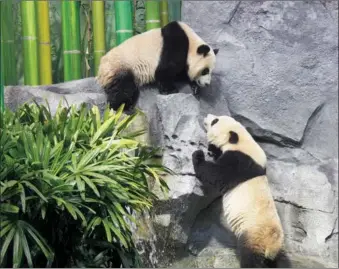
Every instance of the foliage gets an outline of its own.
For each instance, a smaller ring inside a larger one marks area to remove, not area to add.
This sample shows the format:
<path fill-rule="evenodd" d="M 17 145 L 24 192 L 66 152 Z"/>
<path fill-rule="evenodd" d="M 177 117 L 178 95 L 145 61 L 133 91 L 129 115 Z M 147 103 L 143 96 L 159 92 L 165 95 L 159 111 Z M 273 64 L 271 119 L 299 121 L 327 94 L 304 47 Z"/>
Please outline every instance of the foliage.
<path fill-rule="evenodd" d="M 85 267 L 120 267 L 121 262 L 128 267 L 138 266 L 138 261 L 132 238 L 131 224 L 135 222 L 134 213 L 149 209 L 156 196 L 149 190 L 148 179 L 157 180 L 164 191 L 168 189 L 160 174 L 171 172 L 163 166 L 152 163 L 156 150 L 139 144 L 134 138 L 143 132 L 128 133 L 126 129 L 136 117 L 138 113 L 128 116 L 122 114 L 123 106 L 115 113 L 111 110 L 105 109 L 102 116 L 96 106 L 89 108 L 85 105 L 66 107 L 59 106 L 53 116 L 47 106 L 32 104 L 24 104 L 15 113 L 7 109 L 0 114 L 0 134 L 1 156 L 0 162 L 1 226 L 0 230 L 1 246 L 0 260 L 1 266 L 28 267 L 43 267 L 47 266 L 64 267 L 78 266 Z"/>

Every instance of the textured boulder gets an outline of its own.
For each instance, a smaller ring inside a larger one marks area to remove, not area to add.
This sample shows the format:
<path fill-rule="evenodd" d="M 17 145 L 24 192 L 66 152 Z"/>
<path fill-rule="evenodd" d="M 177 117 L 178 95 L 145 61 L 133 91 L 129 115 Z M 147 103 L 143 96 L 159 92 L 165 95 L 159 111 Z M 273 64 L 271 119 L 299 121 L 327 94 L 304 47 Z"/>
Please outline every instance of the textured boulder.
<path fill-rule="evenodd" d="M 334 1 L 275 1 L 263 2 L 241 1 L 183 1 L 183 20 L 190 24 L 207 42 L 220 49 L 217 59 L 217 65 L 212 85 L 203 91 L 198 99 L 193 96 L 187 87 L 182 88 L 180 93 L 166 96 L 160 95 L 154 89 L 145 89 L 141 94 L 138 106 L 144 111 L 149 130 L 146 141 L 163 149 L 162 162 L 177 173 L 166 178 L 170 189 L 168 197 L 161 197 L 154 210 L 142 225 L 146 226 L 148 233 L 139 236 L 140 248 L 151 266 L 200 267 L 240 267 L 234 251 L 235 243 L 233 235 L 226 229 L 220 198 L 213 202 L 206 200 L 195 177 L 190 156 L 198 148 L 206 150 L 206 138 L 201 123 L 204 116 L 208 113 L 231 115 L 241 121 L 261 144 L 268 156 L 268 175 L 271 188 L 286 235 L 285 245 L 288 256 L 294 267 L 338 267 L 338 56 L 338 3 Z M 6 104 L 13 109 L 19 104 L 33 97 L 40 102 L 47 98 L 53 110 L 64 97 L 70 104 L 84 102 L 104 107 L 106 98 L 92 77 L 82 80 L 41 87 L 6 87 Z"/>

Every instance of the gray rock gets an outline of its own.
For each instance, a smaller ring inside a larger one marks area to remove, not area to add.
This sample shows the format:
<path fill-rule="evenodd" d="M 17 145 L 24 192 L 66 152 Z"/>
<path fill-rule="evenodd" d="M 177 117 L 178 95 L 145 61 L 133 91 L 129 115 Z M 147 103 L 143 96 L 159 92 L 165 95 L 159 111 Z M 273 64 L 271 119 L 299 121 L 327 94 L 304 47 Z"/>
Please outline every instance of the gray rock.
<path fill-rule="evenodd" d="M 86 103 L 90 105 L 97 105 L 100 109 L 104 109 L 106 102 L 106 97 L 99 85 L 96 83 L 94 78 L 87 78 L 87 79 L 71 81 L 70 82 L 43 86 L 9 86 L 5 87 L 5 103 L 8 108 L 12 109 L 16 109 L 19 105 L 23 103 L 35 101 L 40 104 L 46 104 L 46 100 L 48 101 L 52 113 L 54 113 L 57 107 L 60 102 L 65 105 L 70 104 L 77 104 Z"/>
<path fill-rule="evenodd" d="M 337 13 L 332 15 L 331 10 L 337 10 L 337 6 L 334 2 L 326 8 L 321 2 L 283 1 L 256 2 L 246 1 L 237 2 L 232 1 L 184 1 L 183 14 L 184 21 L 188 22 L 206 41 L 220 48 L 216 70 L 218 87 L 227 101 L 232 115 L 256 124 L 253 133 L 281 142 L 301 144 L 309 120 L 319 108 L 330 100 L 336 101 L 338 82 L 337 78 L 338 68 L 337 46 L 338 42 Z M 337 128 L 333 128 L 332 121 L 337 121 L 337 114 L 335 108 L 330 111 L 331 120 L 326 121 L 322 127 L 327 130 L 328 136 L 335 137 L 339 134 Z M 323 145 L 323 150 L 330 157 L 338 152 L 333 152 L 336 147 L 331 145 Z"/>
<path fill-rule="evenodd" d="M 142 120 L 135 123 L 133 128 L 148 127 L 148 135 L 143 141 L 162 148 L 162 162 L 177 173 L 166 177 L 170 190 L 168 197 L 161 196 L 145 226 L 149 231 L 139 238 L 145 258 L 153 266 L 189 267 L 239 267 L 234 250 L 236 243 L 234 236 L 226 229 L 226 221 L 221 213 L 222 200 L 209 201 L 203 196 L 199 182 L 194 175 L 191 156 L 196 149 L 206 150 L 206 139 L 201 120 L 208 113 L 232 115 L 244 124 L 262 146 L 268 157 L 268 171 L 269 181 L 286 236 L 285 243 L 287 255 L 293 267 L 321 268 L 338 266 L 338 58 L 338 1 L 183 1 L 183 20 L 190 24 L 207 42 L 220 49 L 217 59 L 217 65 L 211 86 L 203 90 L 199 98 L 193 97 L 188 86 L 181 87 L 180 93 L 166 96 L 158 94 L 157 89 L 143 89 L 137 106 L 146 114 Z M 40 103 L 46 97 L 54 109 L 62 98 L 76 104 L 84 102 L 105 107 L 105 96 L 93 78 L 41 87 L 5 87 L 5 103 L 12 109 L 34 97 Z"/>

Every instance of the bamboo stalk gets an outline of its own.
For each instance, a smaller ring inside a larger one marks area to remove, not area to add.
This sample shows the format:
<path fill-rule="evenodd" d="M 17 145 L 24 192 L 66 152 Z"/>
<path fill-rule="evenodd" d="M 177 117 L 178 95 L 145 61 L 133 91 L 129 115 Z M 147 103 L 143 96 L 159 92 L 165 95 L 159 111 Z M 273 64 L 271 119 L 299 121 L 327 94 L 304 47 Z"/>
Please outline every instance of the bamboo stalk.
<path fill-rule="evenodd" d="M 2 21 L 1 32 L 2 54 L 2 58 L 3 64 L 6 68 L 3 71 L 3 81 L 4 85 L 14 85 L 17 83 L 16 66 L 16 61 L 12 60 L 15 59 L 15 42 L 14 38 L 15 28 L 14 30 L 13 5 L 12 7 L 13 1 L 11 0 L 3 1 L 1 3 L 2 9 L 1 7 L 0 17 Z"/>
<path fill-rule="evenodd" d="M 116 36 L 116 44 L 118 45 L 120 44 L 127 39 L 133 36 L 133 29 L 132 8 L 132 4 L 130 0 L 124 0 L 120 1 L 116 0 L 114 4 L 115 8 L 115 14 Z"/>
<path fill-rule="evenodd" d="M 49 13 L 49 5 L 48 1 L 44 0 L 39 0 L 41 1 L 37 1 L 38 29 L 38 35 L 39 45 L 38 49 L 39 53 L 39 76 L 41 85 L 52 84 L 52 73 L 51 52 L 50 33 L 49 26 L 50 28 Z"/>
<path fill-rule="evenodd" d="M 35 1 L 21 1 L 21 12 L 23 39 L 24 68 L 24 83 L 27 85 L 38 85 L 39 81 L 38 48 L 37 33 L 36 24 L 36 20 Z"/>
<path fill-rule="evenodd" d="M 168 1 L 166 0 L 161 0 L 160 4 L 161 20 L 161 25 L 162 27 L 168 24 L 169 20 L 168 5 Z"/>
<path fill-rule="evenodd" d="M 159 28 L 161 27 L 160 16 L 160 10 L 159 1 L 157 0 L 146 0 L 145 4 L 146 12 L 145 20 L 146 26 L 146 31 L 157 28 Z"/>
<path fill-rule="evenodd" d="M 93 1 L 92 4 L 93 26 L 93 31 L 94 53 L 94 72 L 96 76 L 98 69 L 98 65 L 99 67 L 101 57 L 105 54 L 106 50 L 105 45 L 105 16 L 104 11 L 105 5 L 104 1 Z"/>
<path fill-rule="evenodd" d="M 0 46 L 0 108 L 2 112 L 4 109 L 4 90 L 3 75 L 4 77 L 3 70 L 3 54 L 2 45 L 2 41 L 1 39 Z M 0 20 L 0 36 L 2 36 L 2 27 L 3 23 L 1 19 Z M 3 6 L 3 2 L 0 2 L 0 14 L 2 14 Z M 1 120 L 0 118 L 0 122 L 2 122 Z"/>
<path fill-rule="evenodd" d="M 64 81 L 67 81 L 81 78 L 81 59 L 80 24 L 80 1 L 67 1 L 63 0 L 62 3 L 62 38 L 63 42 L 64 76 Z"/>
<path fill-rule="evenodd" d="M 180 21 L 181 19 L 181 9 L 182 1 L 180 0 L 170 0 L 168 6 L 169 4 L 169 20 L 172 21 Z"/>
<path fill-rule="evenodd" d="M 106 26 L 105 33 L 105 41 L 106 47 L 108 50 L 115 46 L 116 45 L 115 20 L 115 10 L 114 6 L 115 2 L 110 2 L 110 1 L 105 3 L 105 28 Z"/>

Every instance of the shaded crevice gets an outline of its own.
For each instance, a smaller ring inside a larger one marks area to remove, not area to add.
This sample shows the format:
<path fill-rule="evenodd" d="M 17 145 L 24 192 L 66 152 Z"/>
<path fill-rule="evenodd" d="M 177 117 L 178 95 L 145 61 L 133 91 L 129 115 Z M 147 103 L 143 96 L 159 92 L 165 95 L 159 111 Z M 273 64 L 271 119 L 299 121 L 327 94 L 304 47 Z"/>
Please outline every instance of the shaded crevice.
<path fill-rule="evenodd" d="M 228 21 L 227 20 L 226 24 L 230 24 L 235 15 L 238 10 L 239 7 L 241 3 L 241 1 L 239 1 L 233 10 Z"/>
<path fill-rule="evenodd" d="M 299 141 L 297 141 L 288 137 L 282 135 L 262 128 L 256 123 L 250 119 L 242 115 L 238 114 L 234 114 L 231 116 L 235 118 L 235 119 L 243 124 L 257 142 L 267 143 L 279 146 L 280 147 L 290 147 L 292 148 L 299 147 Z"/>
<path fill-rule="evenodd" d="M 193 173 L 188 172 L 186 173 L 176 173 L 176 175 L 187 176 L 195 177 L 197 176 Z"/>
<path fill-rule="evenodd" d="M 328 236 L 325 238 L 325 243 L 329 240 L 335 235 L 338 235 L 338 232 L 333 232 L 335 233 L 332 233 Z"/>
<path fill-rule="evenodd" d="M 286 204 L 290 205 L 296 208 L 307 211 L 315 211 L 328 214 L 332 214 L 334 211 L 334 207 L 332 211 L 326 211 L 312 208 L 308 208 L 300 205 L 296 203 L 279 198 L 275 198 L 274 201 L 279 203 Z"/>
<path fill-rule="evenodd" d="M 314 124 L 318 118 L 319 115 L 325 105 L 325 102 L 317 106 L 308 119 L 301 138 L 299 144 L 300 142 L 300 146 L 303 145 L 304 141 L 305 141 L 305 137 L 308 135 Z"/>
<path fill-rule="evenodd" d="M 267 130 L 261 127 L 256 123 L 250 119 L 242 115 L 238 114 L 233 114 L 232 117 L 244 124 L 253 137 L 257 142 L 272 144 L 280 147 L 301 148 L 305 140 L 305 138 L 309 133 L 323 108 L 326 103 L 322 103 L 315 108 L 315 109 L 311 114 L 308 119 L 301 138 L 300 140 L 296 140 L 274 132 L 269 130 Z"/>
<path fill-rule="evenodd" d="M 325 239 L 325 243 L 330 240 L 333 236 L 338 235 L 338 231 L 335 232 L 338 219 L 339 218 L 337 218 L 334 223 L 334 226 L 331 232 Z"/>

